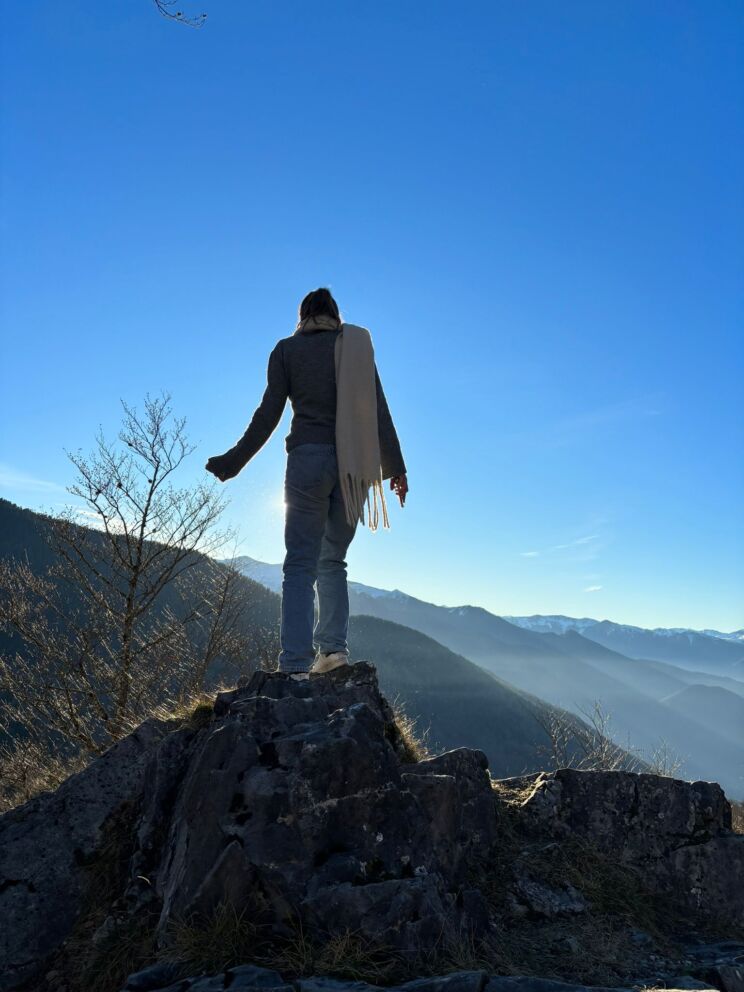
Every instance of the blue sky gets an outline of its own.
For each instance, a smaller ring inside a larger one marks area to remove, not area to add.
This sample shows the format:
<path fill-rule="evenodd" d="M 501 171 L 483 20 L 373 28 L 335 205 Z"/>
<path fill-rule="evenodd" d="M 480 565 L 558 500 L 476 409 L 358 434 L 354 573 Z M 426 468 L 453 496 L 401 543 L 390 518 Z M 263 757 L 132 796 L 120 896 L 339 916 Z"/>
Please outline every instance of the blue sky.
<path fill-rule="evenodd" d="M 181 481 L 196 481 L 208 456 L 223 451 L 241 435 L 263 390 L 267 357 L 276 339 L 292 332 L 299 298 L 317 285 L 330 285 L 346 317 L 373 330 L 378 364 L 408 464 L 411 492 L 405 511 L 393 506 L 390 532 L 360 532 L 349 555 L 351 577 L 446 604 L 474 603 L 499 613 L 564 613 L 638 624 L 728 628 L 744 626 L 744 530 L 742 286 L 744 231 L 742 114 L 744 9 L 739 2 L 375 2 L 183 0 L 183 10 L 210 15 L 202 31 L 162 20 L 149 0 L 115 3 L 43 0 L 3 8 L 2 229 L 2 322 L 0 494 L 25 506 L 55 508 L 72 478 L 63 449 L 90 448 L 98 424 L 115 433 L 121 397 L 135 404 L 149 391 L 169 390 L 198 447 Z M 281 496 L 289 410 L 271 441 L 228 487 L 243 553 L 275 562 L 283 555 Z"/>

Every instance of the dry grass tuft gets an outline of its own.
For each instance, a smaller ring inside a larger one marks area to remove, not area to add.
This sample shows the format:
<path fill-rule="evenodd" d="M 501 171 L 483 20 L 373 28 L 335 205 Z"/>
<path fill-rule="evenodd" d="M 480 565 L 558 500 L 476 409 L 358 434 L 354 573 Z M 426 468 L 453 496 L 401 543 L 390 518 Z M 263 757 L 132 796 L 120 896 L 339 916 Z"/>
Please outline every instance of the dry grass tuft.
<path fill-rule="evenodd" d="M 503 806 L 511 810 L 516 810 L 529 800 L 533 794 L 540 777 L 532 774 L 527 776 L 501 780 L 491 779 L 491 786 Z"/>
<path fill-rule="evenodd" d="M 501 950 L 492 938 L 477 938 L 470 932 L 464 930 L 459 933 L 443 936 L 439 944 L 431 955 L 419 955 L 415 970 L 422 973 L 435 974 L 443 974 L 453 971 L 471 971 L 482 970 L 495 973 L 501 968 L 508 967 Z"/>
<path fill-rule="evenodd" d="M 189 971 L 212 973 L 243 963 L 260 960 L 266 951 L 265 931 L 254 919 L 248 909 L 239 912 L 229 903 L 220 903 L 209 917 L 204 920 L 193 918 L 172 921 L 168 928 L 166 939 L 167 951 L 161 955 L 161 959 L 183 962 Z"/>
<path fill-rule="evenodd" d="M 385 983 L 395 979 L 402 969 L 402 959 L 394 950 L 370 941 L 361 934 L 348 930 L 341 934 L 332 936 L 320 946 L 314 964 L 315 972 L 322 975 L 328 975 L 341 979 L 367 982 L 372 984 Z"/>
<path fill-rule="evenodd" d="M 400 700 L 396 699 L 392 705 L 394 716 L 394 722 L 388 729 L 388 737 L 393 745 L 401 752 L 403 761 L 407 763 L 415 763 L 430 757 L 431 753 L 426 742 L 428 731 L 420 733 L 413 718 L 406 713 Z"/>
<path fill-rule="evenodd" d="M 316 955 L 316 951 L 313 942 L 299 920 L 292 927 L 291 935 L 280 940 L 269 950 L 265 958 L 260 963 L 282 973 L 306 976 L 312 974 Z"/>
<path fill-rule="evenodd" d="M 16 742 L 8 746 L 0 746 L 0 814 L 29 801 L 44 792 L 54 790 L 68 778 L 86 767 L 90 759 L 82 755 L 63 757 L 54 753 L 49 746 L 41 742 L 28 740 Z"/>
<path fill-rule="evenodd" d="M 256 921 L 254 914 L 246 910 L 238 913 L 231 904 L 221 903 L 205 921 L 195 918 L 171 923 L 167 936 L 167 952 L 160 959 L 184 963 L 184 973 L 214 973 L 236 965 L 251 962 L 293 976 L 327 975 L 339 978 L 377 982 L 389 981 L 401 972 L 400 957 L 388 948 L 365 939 L 361 934 L 350 931 L 329 936 L 324 940 L 312 939 L 299 920 L 292 923 L 289 935 L 281 937 L 272 936 L 268 927 Z"/>
<path fill-rule="evenodd" d="M 194 693 L 184 698 L 166 700 L 153 710 L 151 715 L 157 719 L 177 724 L 178 729 L 187 726 L 197 730 L 209 724 L 213 718 L 215 697 L 218 692 L 224 691 L 224 687 L 220 686 L 212 691 Z"/>

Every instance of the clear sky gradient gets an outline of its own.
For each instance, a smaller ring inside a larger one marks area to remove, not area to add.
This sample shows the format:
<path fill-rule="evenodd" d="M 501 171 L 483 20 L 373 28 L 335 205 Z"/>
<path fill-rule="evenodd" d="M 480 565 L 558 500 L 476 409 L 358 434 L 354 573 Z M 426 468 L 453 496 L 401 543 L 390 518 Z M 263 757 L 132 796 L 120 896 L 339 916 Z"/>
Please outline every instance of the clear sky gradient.
<path fill-rule="evenodd" d="M 3 5 L 1 495 L 32 508 L 60 506 L 71 477 L 63 449 L 90 448 L 98 425 L 114 434 L 122 398 L 137 404 L 148 391 L 169 390 L 198 447 L 181 481 L 197 480 L 209 455 L 223 452 L 242 433 L 264 389 L 267 356 L 277 338 L 292 333 L 299 299 L 317 285 L 330 285 L 346 318 L 372 329 L 380 372 L 408 462 L 411 493 L 405 509 L 391 508 L 392 530 L 359 534 L 350 553 L 350 577 L 449 605 L 472 603 L 502 614 L 561 613 L 655 626 L 744 627 L 742 274 L 744 269 L 743 4 L 713 0 L 545 2 L 183 0 L 184 11 L 210 15 L 202 31 L 167 23 L 149 1 L 37 0 Z M 243 553 L 272 562 L 283 557 L 282 486 L 289 408 L 275 436 L 228 488 Z"/>

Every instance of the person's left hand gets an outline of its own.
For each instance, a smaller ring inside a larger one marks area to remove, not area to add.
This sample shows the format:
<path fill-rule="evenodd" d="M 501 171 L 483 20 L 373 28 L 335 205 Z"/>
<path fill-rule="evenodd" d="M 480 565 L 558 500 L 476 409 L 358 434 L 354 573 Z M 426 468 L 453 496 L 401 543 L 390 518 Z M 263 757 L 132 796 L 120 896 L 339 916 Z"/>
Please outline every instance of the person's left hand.
<path fill-rule="evenodd" d="M 238 473 L 231 471 L 225 459 L 224 455 L 219 456 L 213 456 L 209 458 L 205 466 L 206 470 L 214 474 L 222 483 L 233 477 Z"/>
<path fill-rule="evenodd" d="M 404 507 L 407 494 L 409 490 L 407 476 L 408 475 L 404 474 L 403 475 L 390 478 L 390 487 L 398 497 L 400 502 L 401 507 Z"/>

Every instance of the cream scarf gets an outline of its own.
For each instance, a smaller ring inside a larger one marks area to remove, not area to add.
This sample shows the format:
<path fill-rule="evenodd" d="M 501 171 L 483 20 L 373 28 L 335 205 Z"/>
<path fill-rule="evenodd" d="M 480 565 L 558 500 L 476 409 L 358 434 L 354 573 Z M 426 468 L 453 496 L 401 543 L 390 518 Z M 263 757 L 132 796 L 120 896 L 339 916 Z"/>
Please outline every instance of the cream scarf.
<path fill-rule="evenodd" d="M 329 316 L 321 315 L 300 321 L 295 332 L 340 328 L 335 344 L 335 362 L 337 395 L 336 418 L 336 448 L 341 488 L 347 521 L 352 527 L 358 522 L 365 523 L 364 507 L 367 507 L 367 525 L 371 531 L 377 531 L 381 512 L 383 527 L 390 528 L 383 486 L 378 428 L 376 382 L 374 352 L 370 331 L 363 327 L 339 321 Z"/>

